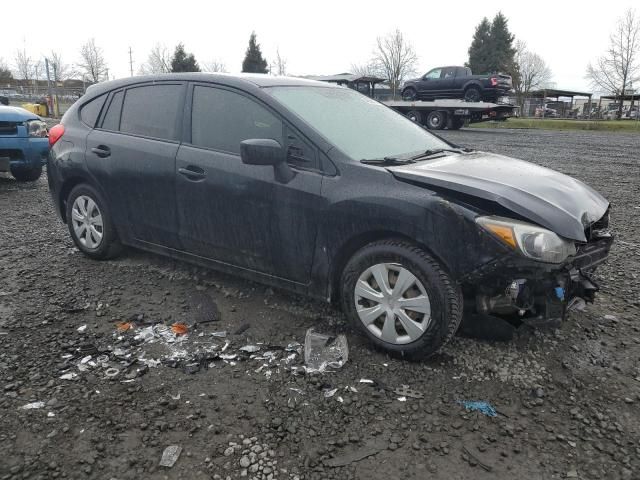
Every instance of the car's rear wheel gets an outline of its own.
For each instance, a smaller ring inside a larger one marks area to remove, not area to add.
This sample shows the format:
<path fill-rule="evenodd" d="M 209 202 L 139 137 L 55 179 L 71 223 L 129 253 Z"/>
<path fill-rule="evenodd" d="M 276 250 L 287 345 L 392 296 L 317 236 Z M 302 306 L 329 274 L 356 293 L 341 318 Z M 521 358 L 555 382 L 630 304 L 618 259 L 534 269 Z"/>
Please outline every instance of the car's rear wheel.
<path fill-rule="evenodd" d="M 11 167 L 11 174 L 17 181 L 22 182 L 30 182 L 35 181 L 41 177 L 42 171 L 42 166 L 30 167 L 25 167 L 18 166 L 14 167 Z"/>
<path fill-rule="evenodd" d="M 439 263 L 419 247 L 400 240 L 383 240 L 368 245 L 360 250 L 349 260 L 342 275 L 342 306 L 352 323 L 370 339 L 376 346 L 389 352 L 409 358 L 422 358 L 433 354 L 455 334 L 462 317 L 462 299 L 460 289 Z"/>
<path fill-rule="evenodd" d="M 433 111 L 429 113 L 426 122 L 426 126 L 430 129 L 434 130 L 438 130 L 443 129 L 446 124 L 446 113 L 439 111 Z"/>
<path fill-rule="evenodd" d="M 97 190 L 86 184 L 77 185 L 70 193 L 66 205 L 66 219 L 71 236 L 77 246 L 85 255 L 99 260 L 112 258 L 120 253 L 122 248 L 112 221 L 107 204 Z"/>
<path fill-rule="evenodd" d="M 410 87 L 406 88 L 402 91 L 402 99 L 406 101 L 413 101 L 417 100 L 417 92 L 414 88 Z"/>
<path fill-rule="evenodd" d="M 468 102 L 477 102 L 481 101 L 481 93 L 479 88 L 474 86 L 470 86 L 472 87 L 467 88 L 464 93 L 464 100 Z"/>

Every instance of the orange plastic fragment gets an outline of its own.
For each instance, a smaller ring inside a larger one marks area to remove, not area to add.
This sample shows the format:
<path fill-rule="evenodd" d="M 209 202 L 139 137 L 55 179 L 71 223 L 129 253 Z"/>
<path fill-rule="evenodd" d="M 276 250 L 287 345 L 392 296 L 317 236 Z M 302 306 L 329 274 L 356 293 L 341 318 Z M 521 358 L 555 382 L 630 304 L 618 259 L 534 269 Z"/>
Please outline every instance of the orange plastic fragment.
<path fill-rule="evenodd" d="M 171 330 L 177 335 L 183 335 L 187 333 L 188 332 L 188 328 L 186 324 L 182 323 L 175 323 L 171 325 Z"/>
<path fill-rule="evenodd" d="M 130 330 L 134 328 L 133 324 L 130 322 L 120 322 L 116 324 L 116 327 L 118 331 L 123 332 Z"/>

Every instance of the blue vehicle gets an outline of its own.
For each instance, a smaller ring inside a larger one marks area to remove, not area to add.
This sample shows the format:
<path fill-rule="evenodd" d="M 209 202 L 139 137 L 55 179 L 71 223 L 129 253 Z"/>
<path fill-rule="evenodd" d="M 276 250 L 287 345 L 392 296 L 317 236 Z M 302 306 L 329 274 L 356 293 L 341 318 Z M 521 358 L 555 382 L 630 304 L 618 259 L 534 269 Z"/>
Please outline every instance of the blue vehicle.
<path fill-rule="evenodd" d="M 5 106 L 0 106 L 0 172 L 10 172 L 17 181 L 24 182 L 37 180 L 41 175 L 43 167 L 46 163 L 49 149 L 48 131 L 45 123 L 40 117 L 22 108 Z"/>

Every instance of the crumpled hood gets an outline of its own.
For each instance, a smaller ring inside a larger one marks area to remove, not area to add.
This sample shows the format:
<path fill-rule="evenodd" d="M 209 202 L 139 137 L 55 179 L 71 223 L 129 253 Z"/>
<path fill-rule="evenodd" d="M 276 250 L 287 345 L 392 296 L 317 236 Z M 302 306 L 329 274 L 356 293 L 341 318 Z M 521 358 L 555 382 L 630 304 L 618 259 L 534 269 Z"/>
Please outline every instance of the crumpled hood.
<path fill-rule="evenodd" d="M 494 202 L 564 237 L 582 242 L 586 241 L 585 227 L 601 218 L 607 211 L 609 202 L 597 192 L 582 182 L 559 172 L 524 161 L 504 156 L 482 152 L 474 152 L 463 154 L 453 154 L 440 158 L 408 165 L 389 167 L 388 170 L 397 178 L 473 196 Z"/>

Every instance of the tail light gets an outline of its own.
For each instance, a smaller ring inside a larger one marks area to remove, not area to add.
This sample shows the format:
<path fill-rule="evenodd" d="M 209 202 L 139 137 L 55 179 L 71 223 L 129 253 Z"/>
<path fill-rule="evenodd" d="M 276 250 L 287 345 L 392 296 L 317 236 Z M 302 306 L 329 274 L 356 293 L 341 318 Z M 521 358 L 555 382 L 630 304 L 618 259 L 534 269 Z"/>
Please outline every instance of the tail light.
<path fill-rule="evenodd" d="M 58 140 L 63 136 L 65 129 L 63 125 L 61 124 L 57 124 L 49 130 L 49 147 L 53 147 Z"/>
<path fill-rule="evenodd" d="M 497 77 L 492 77 L 490 78 L 491 86 L 496 86 L 498 85 L 498 81 Z"/>

